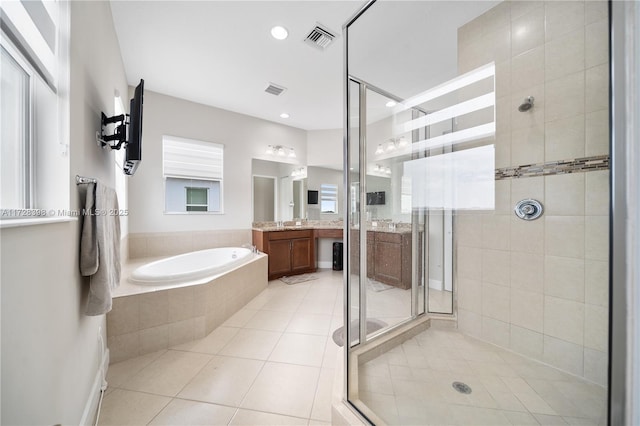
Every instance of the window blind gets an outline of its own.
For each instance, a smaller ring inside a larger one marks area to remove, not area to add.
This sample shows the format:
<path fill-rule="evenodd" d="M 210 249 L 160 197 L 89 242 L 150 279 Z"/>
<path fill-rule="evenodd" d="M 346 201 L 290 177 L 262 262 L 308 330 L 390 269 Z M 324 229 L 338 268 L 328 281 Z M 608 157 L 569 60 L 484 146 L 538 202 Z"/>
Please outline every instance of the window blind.
<path fill-rule="evenodd" d="M 163 173 L 164 177 L 214 180 L 222 180 L 223 176 L 223 163 L 224 145 L 215 143 L 181 138 L 168 136 L 163 136 Z"/>

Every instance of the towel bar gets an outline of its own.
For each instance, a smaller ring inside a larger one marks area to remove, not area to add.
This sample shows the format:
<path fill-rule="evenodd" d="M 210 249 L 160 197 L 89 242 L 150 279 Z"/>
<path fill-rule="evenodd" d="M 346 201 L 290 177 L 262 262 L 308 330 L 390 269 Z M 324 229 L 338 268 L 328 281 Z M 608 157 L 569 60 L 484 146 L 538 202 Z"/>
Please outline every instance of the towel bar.
<path fill-rule="evenodd" d="M 76 183 L 77 185 L 84 184 L 93 183 L 97 183 L 97 179 L 93 178 L 84 177 L 77 175 L 76 176 Z"/>

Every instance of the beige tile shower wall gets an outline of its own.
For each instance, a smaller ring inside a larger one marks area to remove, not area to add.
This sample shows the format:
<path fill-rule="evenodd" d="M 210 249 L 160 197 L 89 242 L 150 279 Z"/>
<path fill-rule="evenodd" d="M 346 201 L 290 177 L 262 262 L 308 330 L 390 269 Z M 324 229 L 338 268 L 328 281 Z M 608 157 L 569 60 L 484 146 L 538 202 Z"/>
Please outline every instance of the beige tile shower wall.
<path fill-rule="evenodd" d="M 489 212 L 459 212 L 456 218 L 456 253 L 458 296 L 458 323 L 461 330 L 604 385 L 607 371 L 608 285 L 608 236 L 609 170 L 503 180 L 496 181 L 496 210 Z M 496 61 L 497 130 L 496 139 L 496 168 L 608 154 L 608 97 L 607 4 L 603 1 L 510 2 L 506 1 L 459 29 L 459 73 L 463 73 L 492 60 Z M 538 220 L 526 222 L 513 215 L 513 205 L 524 198 L 536 198 L 544 204 L 545 214 Z M 526 96 L 535 96 L 535 107 L 525 114 L 516 109 Z"/>
<path fill-rule="evenodd" d="M 239 247 L 243 245 L 250 244 L 252 240 L 250 229 L 242 229 L 238 230 L 222 230 L 183 232 L 157 233 L 139 233 L 129 234 L 128 238 L 129 242 L 129 259 L 150 257 L 169 256 L 200 250 L 211 248 L 226 247 Z"/>

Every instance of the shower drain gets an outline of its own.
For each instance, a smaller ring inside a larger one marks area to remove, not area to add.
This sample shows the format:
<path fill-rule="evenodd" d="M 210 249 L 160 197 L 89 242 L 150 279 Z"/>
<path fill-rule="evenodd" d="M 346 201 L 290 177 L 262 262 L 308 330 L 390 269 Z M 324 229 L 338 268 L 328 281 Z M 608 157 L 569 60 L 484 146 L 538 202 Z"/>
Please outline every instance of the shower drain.
<path fill-rule="evenodd" d="M 472 390 L 467 384 L 460 382 L 452 382 L 452 387 L 457 391 L 464 394 L 469 394 L 473 391 Z"/>

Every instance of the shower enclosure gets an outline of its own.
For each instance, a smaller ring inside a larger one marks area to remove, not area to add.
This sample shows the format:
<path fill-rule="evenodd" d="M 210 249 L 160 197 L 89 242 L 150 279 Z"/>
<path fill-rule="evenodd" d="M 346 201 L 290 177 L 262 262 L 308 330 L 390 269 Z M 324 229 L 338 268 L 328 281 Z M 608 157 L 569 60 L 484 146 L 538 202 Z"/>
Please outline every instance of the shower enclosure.
<path fill-rule="evenodd" d="M 513 2 L 509 1 L 460 1 L 398 2 L 382 0 L 368 3 L 344 27 L 346 73 L 345 78 L 345 188 L 350 188 L 346 248 L 347 371 L 346 397 L 364 418 L 376 424 L 606 424 L 609 302 L 608 292 L 609 156 L 608 113 L 608 8 L 604 1 Z"/>

